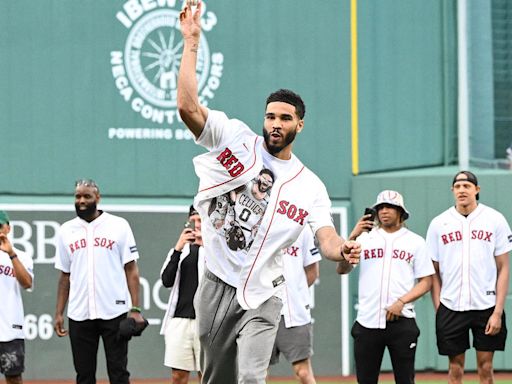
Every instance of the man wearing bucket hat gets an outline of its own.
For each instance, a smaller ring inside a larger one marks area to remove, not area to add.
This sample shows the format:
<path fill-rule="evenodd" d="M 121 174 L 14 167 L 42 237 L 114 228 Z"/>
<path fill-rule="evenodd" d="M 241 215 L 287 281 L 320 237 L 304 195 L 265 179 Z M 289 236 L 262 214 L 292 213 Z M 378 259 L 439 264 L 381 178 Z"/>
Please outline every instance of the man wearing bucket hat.
<path fill-rule="evenodd" d="M 433 264 L 426 254 L 425 240 L 405 227 L 404 222 L 409 218 L 409 213 L 404 204 L 403 198 L 399 192 L 384 189 L 378 196 L 372 208 L 376 211 L 375 224 L 368 213 L 362 216 L 351 233 L 349 239 L 357 239 L 362 248 L 360 260 L 358 295 L 359 304 L 357 317 L 351 332 L 354 339 L 354 347 L 357 381 L 364 384 L 377 383 L 384 351 L 387 346 L 390 355 L 396 383 L 414 383 L 415 370 L 414 365 L 417 340 L 420 333 L 415 321 L 414 301 L 430 290 L 434 272 Z M 337 271 L 341 274 L 348 272 L 345 265 L 338 263 Z"/>
<path fill-rule="evenodd" d="M 0 372 L 5 375 L 7 384 L 22 383 L 22 374 L 24 367 L 25 350 L 23 325 L 24 321 L 24 312 L 21 293 L 21 288 L 28 289 L 32 288 L 33 272 L 33 262 L 31 258 L 21 251 L 14 248 L 7 236 L 11 229 L 8 214 L 4 211 L 0 211 L 0 291 L 2 295 L 2 303 L 3 309 L 0 313 Z"/>
<path fill-rule="evenodd" d="M 455 205 L 433 219 L 430 224 L 427 234 L 427 250 L 436 270 L 432 290 L 432 298 L 436 312 L 436 334 L 439 354 L 449 356 L 449 383 L 461 383 L 464 371 L 465 352 L 469 347 L 469 330 L 471 329 L 476 354 L 478 371 L 480 382 L 493 382 L 493 355 L 496 350 L 504 351 L 507 332 L 504 309 L 509 282 L 509 262 L 508 253 L 512 248 L 512 233 L 504 216 L 496 210 L 478 202 L 480 189 L 477 178 L 471 171 L 459 171 L 452 180 L 452 189 Z"/>

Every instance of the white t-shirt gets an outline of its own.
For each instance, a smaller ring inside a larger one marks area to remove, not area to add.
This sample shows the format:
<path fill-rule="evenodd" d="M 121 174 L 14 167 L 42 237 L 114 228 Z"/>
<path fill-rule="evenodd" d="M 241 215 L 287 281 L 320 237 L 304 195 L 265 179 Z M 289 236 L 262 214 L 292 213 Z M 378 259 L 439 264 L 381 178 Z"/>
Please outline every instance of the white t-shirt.
<path fill-rule="evenodd" d="M 284 289 L 282 314 L 287 328 L 309 324 L 311 320 L 310 305 L 311 307 L 311 297 L 306 274 L 304 268 L 320 261 L 321 257 L 320 253 L 314 242 L 313 234 L 309 228 L 305 228 L 297 240 L 289 247 L 283 250 L 283 254 L 284 274 L 286 282 Z"/>
<path fill-rule="evenodd" d="M 440 214 L 431 221 L 427 234 L 427 250 L 430 258 L 439 263 L 440 276 L 442 281 L 440 300 L 446 307 L 454 311 L 484 310 L 496 305 L 496 289 L 497 271 L 495 257 L 509 252 L 512 248 L 512 234 L 509 226 L 503 215 L 492 208 L 480 203 L 474 211 L 466 217 L 462 215 L 453 207 Z"/>
<path fill-rule="evenodd" d="M 416 279 L 434 274 L 435 272 L 432 261 L 427 257 L 424 239 L 406 228 L 402 228 L 394 233 L 389 233 L 380 228 L 374 228 L 369 232 L 365 232 L 356 239 L 361 245 L 362 249 L 360 257 L 358 294 L 359 302 L 357 321 L 366 328 L 381 329 L 386 328 L 386 308 L 412 289 L 416 283 Z M 409 318 L 415 318 L 414 303 L 406 303 L 402 311 L 402 316 Z"/>
<path fill-rule="evenodd" d="M 123 218 L 104 212 L 90 223 L 78 217 L 64 223 L 59 229 L 55 268 L 70 274 L 70 287 L 68 309 L 68 317 L 76 321 L 99 319 L 108 320 L 127 312 L 131 306 L 131 299 L 128 288 L 124 265 L 139 258 L 138 252 L 132 231 L 128 222 Z"/>
<path fill-rule="evenodd" d="M 24 339 L 24 333 L 23 329 L 24 319 L 24 311 L 21 293 L 21 286 L 16 278 L 12 262 L 6 252 L 0 251 L 0 288 L 2 304 L 2 309 L 0 317 L 0 342 L 7 342 L 16 339 Z M 15 249 L 18 259 L 23 265 L 32 278 L 34 277 L 33 268 L 33 260 L 20 250 Z"/>
<path fill-rule="evenodd" d="M 207 256 L 206 265 L 209 270 L 226 283 L 237 288 L 237 299 L 244 309 L 255 308 L 273 294 L 277 294 L 284 280 L 282 272 L 281 250 L 291 245 L 308 223 L 314 232 L 324 226 L 334 227 L 330 213 L 330 201 L 323 183 L 293 155 L 290 160 L 280 160 L 269 154 L 263 147 L 263 140 L 241 121 L 229 118 L 222 112 L 209 110 L 208 119 L 201 135 L 196 141 L 210 151 L 194 159 L 195 170 L 200 179 L 199 190 L 194 203 L 202 218 L 203 238 Z"/>

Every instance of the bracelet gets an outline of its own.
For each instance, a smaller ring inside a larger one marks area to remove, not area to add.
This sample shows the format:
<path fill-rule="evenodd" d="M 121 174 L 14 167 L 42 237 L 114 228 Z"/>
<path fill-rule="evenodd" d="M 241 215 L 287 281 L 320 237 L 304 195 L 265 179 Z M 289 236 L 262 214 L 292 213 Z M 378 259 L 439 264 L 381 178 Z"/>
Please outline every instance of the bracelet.
<path fill-rule="evenodd" d="M 396 299 L 404 305 L 407 304 L 400 298 Z"/>
<path fill-rule="evenodd" d="M 17 254 L 15 254 L 11 256 L 9 255 L 10 260 L 12 260 L 18 257 Z"/>
<path fill-rule="evenodd" d="M 141 313 L 141 308 L 139 307 L 134 306 L 130 309 L 130 313 L 131 312 Z"/>

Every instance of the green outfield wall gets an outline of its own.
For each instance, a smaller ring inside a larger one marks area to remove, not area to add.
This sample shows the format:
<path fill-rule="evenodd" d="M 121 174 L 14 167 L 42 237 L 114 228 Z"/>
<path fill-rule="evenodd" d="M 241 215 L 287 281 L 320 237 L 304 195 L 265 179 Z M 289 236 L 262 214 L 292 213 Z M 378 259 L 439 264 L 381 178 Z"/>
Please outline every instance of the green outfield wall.
<path fill-rule="evenodd" d="M 351 0 L 322 0 L 236 1 L 205 1 L 202 18 L 203 35 L 197 73 L 201 102 L 246 122 L 257 132 L 261 131 L 266 97 L 273 90 L 284 87 L 294 89 L 302 95 L 307 105 L 304 131 L 299 135 L 295 149 L 303 161 L 322 177 L 334 199 L 349 199 L 351 170 L 351 105 L 359 104 L 360 169 L 364 172 L 444 164 L 454 144 L 444 139 L 454 128 L 453 67 L 454 1 L 388 0 L 383 2 L 357 1 L 358 24 L 355 34 L 351 35 Z M 182 5 L 182 0 L 43 0 L 0 1 L 0 33 L 2 37 L 0 68 L 0 126 L 2 134 L 2 161 L 0 193 L 31 195 L 67 194 L 72 183 L 78 176 L 95 178 L 108 194 L 117 196 L 180 197 L 193 196 L 197 186 L 190 158 L 203 151 L 197 147 L 176 113 L 176 79 L 182 44 L 177 18 Z M 350 36 L 359 40 L 359 99 L 353 95 Z"/>

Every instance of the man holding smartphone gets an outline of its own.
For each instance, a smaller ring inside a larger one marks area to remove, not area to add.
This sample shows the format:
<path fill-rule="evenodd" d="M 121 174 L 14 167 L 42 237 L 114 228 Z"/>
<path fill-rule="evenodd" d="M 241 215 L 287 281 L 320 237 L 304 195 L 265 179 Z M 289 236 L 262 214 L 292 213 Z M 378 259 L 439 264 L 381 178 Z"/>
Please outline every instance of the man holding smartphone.
<path fill-rule="evenodd" d="M 161 332 L 165 338 L 165 355 L 164 364 L 172 369 L 172 384 L 187 384 L 191 371 L 197 371 L 200 377 L 199 357 L 200 351 L 200 344 L 196 328 L 196 315 L 193 300 L 200 280 L 204 271 L 204 251 L 201 232 L 201 219 L 192 204 L 189 209 L 188 220 L 175 246 L 169 252 L 161 270 L 161 278 L 164 286 L 171 289 L 168 306 L 162 325 Z"/>
<path fill-rule="evenodd" d="M 433 264 L 426 252 L 425 239 L 405 228 L 404 222 L 409 217 L 409 213 L 405 207 L 402 196 L 396 191 L 385 190 L 380 193 L 372 209 L 367 209 L 350 234 L 349 240 L 357 239 L 362 248 L 360 262 L 358 297 L 359 304 L 357 317 L 352 329 L 357 379 L 360 384 L 377 384 L 379 376 L 380 368 L 385 348 L 388 348 L 393 368 L 395 382 L 401 384 L 414 383 L 415 370 L 414 365 L 416 348 L 419 331 L 415 321 L 414 301 L 430 290 L 434 272 Z M 347 273 L 346 264 L 338 264 L 337 273 Z M 373 212 L 377 224 L 374 228 Z"/>

